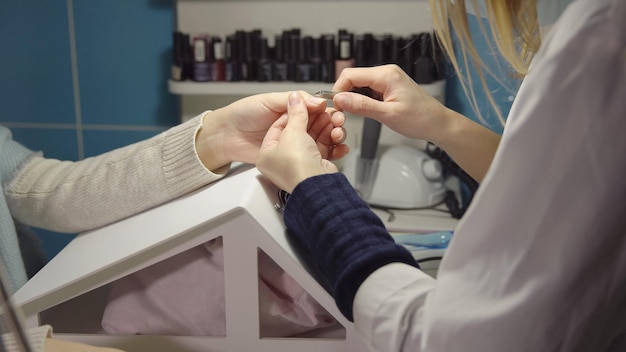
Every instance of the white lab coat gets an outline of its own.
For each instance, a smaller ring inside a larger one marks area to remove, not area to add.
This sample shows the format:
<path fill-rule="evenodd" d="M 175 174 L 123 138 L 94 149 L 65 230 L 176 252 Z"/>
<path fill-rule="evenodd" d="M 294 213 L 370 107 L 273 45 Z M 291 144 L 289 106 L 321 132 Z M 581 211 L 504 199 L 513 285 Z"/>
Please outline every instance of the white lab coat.
<path fill-rule="evenodd" d="M 571 4 L 545 38 L 520 89 L 510 112 L 501 143 L 491 167 L 468 211 L 460 223 L 440 267 L 437 281 L 409 266 L 395 263 L 378 269 L 359 288 L 354 303 L 355 325 L 378 351 L 478 351 L 482 352 L 523 351 L 626 351 L 626 345 L 619 345 L 626 335 L 626 248 L 626 0 L 580 0 Z"/>

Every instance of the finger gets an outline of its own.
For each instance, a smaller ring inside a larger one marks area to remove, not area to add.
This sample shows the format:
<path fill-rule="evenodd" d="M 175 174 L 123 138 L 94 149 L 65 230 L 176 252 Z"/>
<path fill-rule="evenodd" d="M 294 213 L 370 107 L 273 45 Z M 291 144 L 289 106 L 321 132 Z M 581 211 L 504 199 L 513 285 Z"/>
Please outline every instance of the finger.
<path fill-rule="evenodd" d="M 331 117 L 331 122 L 334 127 L 340 127 L 344 126 L 346 119 L 345 114 L 341 111 L 337 111 L 333 109 L 333 111 L 332 112 L 328 111 Z"/>
<path fill-rule="evenodd" d="M 302 95 L 304 100 L 305 100 L 308 110 L 311 114 L 323 111 L 326 109 L 326 99 L 318 97 L 310 96 L 310 94 L 307 98 L 308 93 L 303 93 L 307 95 Z"/>
<path fill-rule="evenodd" d="M 334 84 L 332 90 L 338 92 L 348 91 L 358 87 L 369 87 L 378 92 L 385 92 L 388 87 L 388 83 L 403 73 L 402 69 L 398 66 L 393 64 L 371 67 L 356 67 L 344 69 Z"/>
<path fill-rule="evenodd" d="M 272 93 L 266 93 L 259 96 L 263 105 L 264 105 L 270 110 L 274 112 L 281 113 L 285 113 L 287 110 L 287 105 L 288 99 L 290 92 L 274 92 Z"/>
<path fill-rule="evenodd" d="M 266 108 L 274 112 L 282 114 L 287 111 L 288 100 L 291 93 L 290 91 L 286 92 L 279 92 L 265 93 L 258 96 L 258 98 Z M 326 99 L 315 97 L 304 91 L 297 91 L 303 96 L 307 106 L 311 112 L 316 112 L 324 110 L 326 107 Z"/>
<path fill-rule="evenodd" d="M 288 107 L 288 114 L 289 116 L 287 124 L 286 129 L 292 129 L 306 132 L 308 127 L 308 121 L 309 113 L 305 104 L 302 97 L 299 92 L 291 92 L 289 96 Z"/>
<path fill-rule="evenodd" d="M 288 122 L 288 116 L 287 112 L 285 112 L 272 124 L 271 128 L 272 128 L 279 131 L 280 132 L 282 132 L 286 126 Z"/>
<path fill-rule="evenodd" d="M 288 122 L 288 116 L 286 113 L 281 116 L 271 125 L 266 134 L 262 142 L 261 147 L 262 148 L 277 144 L 281 134 Z"/>
<path fill-rule="evenodd" d="M 309 117 L 309 126 L 308 131 L 312 138 L 316 140 L 319 136 L 323 134 L 327 126 L 332 128 L 333 126 L 331 123 L 331 117 L 328 113 L 324 111 L 316 115 L 310 114 Z"/>
<path fill-rule="evenodd" d="M 318 132 L 320 133 L 316 136 L 312 136 L 315 141 L 319 144 L 327 146 L 332 145 L 331 134 L 333 129 L 333 125 L 327 124 Z M 311 135 L 311 132 L 309 132 L 309 135 Z"/>
<path fill-rule="evenodd" d="M 326 110 L 326 99 L 320 97 L 316 97 L 305 91 L 300 90 L 296 92 L 298 92 L 302 97 L 305 103 L 310 114 L 315 113 Z"/>
<path fill-rule="evenodd" d="M 334 106 L 338 109 L 352 113 L 361 116 L 377 119 L 389 110 L 388 104 L 361 94 L 348 92 L 344 92 L 336 94 L 333 100 Z"/>
<path fill-rule="evenodd" d="M 344 127 L 336 127 L 331 130 L 331 131 L 330 135 L 332 144 L 339 144 L 344 143 L 347 136 L 347 133 Z"/>
<path fill-rule="evenodd" d="M 336 160 L 340 159 L 344 157 L 348 154 L 350 150 L 348 145 L 342 143 L 342 144 L 335 145 L 332 149 L 330 153 L 329 160 Z"/>
<path fill-rule="evenodd" d="M 362 74 L 360 71 L 364 68 L 344 68 L 341 72 L 339 76 L 336 80 L 332 88 L 332 92 L 337 92 L 350 91 L 355 87 L 352 82 L 356 77 L 360 77 Z"/>

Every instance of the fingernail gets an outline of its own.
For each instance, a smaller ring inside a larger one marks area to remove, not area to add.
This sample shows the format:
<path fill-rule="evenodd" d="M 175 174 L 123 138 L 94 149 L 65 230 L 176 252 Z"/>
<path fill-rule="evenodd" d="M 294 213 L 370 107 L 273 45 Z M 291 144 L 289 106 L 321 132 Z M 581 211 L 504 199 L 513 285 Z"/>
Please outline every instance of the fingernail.
<path fill-rule="evenodd" d="M 350 99 L 344 94 L 339 94 L 334 97 L 334 103 L 344 108 L 349 106 L 350 104 Z"/>
<path fill-rule="evenodd" d="M 337 117 L 335 117 L 341 120 L 339 121 L 341 124 L 345 123 L 346 119 L 346 117 L 344 113 L 342 112 L 337 112 Z"/>
<path fill-rule="evenodd" d="M 324 98 L 316 97 L 312 97 L 307 100 L 312 104 L 317 105 L 318 105 L 322 104 L 325 100 Z"/>
<path fill-rule="evenodd" d="M 296 92 L 291 92 L 289 96 L 289 105 L 297 105 L 301 103 L 301 99 L 300 95 Z"/>

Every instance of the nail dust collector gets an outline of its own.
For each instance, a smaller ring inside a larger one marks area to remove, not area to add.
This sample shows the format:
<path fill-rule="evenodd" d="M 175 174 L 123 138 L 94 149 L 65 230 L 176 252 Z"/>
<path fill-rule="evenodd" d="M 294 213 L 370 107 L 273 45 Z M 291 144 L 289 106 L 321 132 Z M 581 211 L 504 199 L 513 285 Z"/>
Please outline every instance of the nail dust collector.
<path fill-rule="evenodd" d="M 113 224 L 79 235 L 71 242 L 13 296 L 13 302 L 23 310 L 30 326 L 48 322 L 53 325 L 56 337 L 94 345 L 114 347 L 129 351 L 198 351 L 235 352 L 242 351 L 357 352 L 370 350 L 351 324 L 339 311 L 332 297 L 314 277 L 292 247 L 286 235 L 282 217 L 275 207 L 278 200 L 278 190 L 263 178 L 256 169 L 246 165 L 241 165 L 223 179 L 185 196 Z M 223 240 L 226 328 L 226 337 L 143 335 L 108 335 L 102 332 L 100 324 L 103 310 L 103 293 L 108 283 L 219 237 Z M 258 258 L 261 250 L 281 267 L 332 315 L 340 325 L 340 331 L 324 332 L 304 338 L 271 338 L 259 336 L 259 295 Z"/>
<path fill-rule="evenodd" d="M 350 153 L 346 158 L 343 169 L 344 174 L 366 202 L 372 205 L 386 208 L 411 209 L 431 207 L 440 203 L 444 200 L 446 190 L 442 173 L 442 167 L 439 161 L 431 158 L 423 151 L 415 147 L 404 145 L 392 146 L 384 145 L 378 146 L 381 124 L 374 120 L 365 117 L 363 128 L 363 134 L 360 151 Z"/>

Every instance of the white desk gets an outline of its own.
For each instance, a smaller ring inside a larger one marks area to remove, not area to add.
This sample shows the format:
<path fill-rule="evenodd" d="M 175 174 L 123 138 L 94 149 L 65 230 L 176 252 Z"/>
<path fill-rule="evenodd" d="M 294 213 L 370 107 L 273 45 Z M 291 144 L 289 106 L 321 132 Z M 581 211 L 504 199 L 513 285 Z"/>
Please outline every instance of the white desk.
<path fill-rule="evenodd" d="M 297 350 L 301 352 L 336 351 L 361 351 L 367 348 L 357 334 L 351 322 L 347 321 L 337 309 L 333 299 L 314 278 L 292 248 L 285 233 L 282 218 L 273 206 L 277 201 L 277 189 L 266 181 L 254 168 L 242 165 L 228 177 L 193 193 L 124 220 L 78 236 L 13 296 L 14 302 L 23 309 L 31 325 L 38 324 L 42 312 L 51 311 L 77 300 L 87 302 L 96 314 L 92 317 L 96 324 L 100 322 L 102 309 L 98 292 L 110 282 L 220 236 L 224 244 L 224 269 L 226 296 L 226 320 L 228 336 L 224 338 L 180 336 L 116 336 L 85 332 L 83 326 L 80 333 L 57 334 L 58 337 L 90 344 L 115 347 L 127 350 L 175 351 L 256 351 Z M 345 328 L 344 339 L 277 339 L 259 338 L 258 333 L 258 281 L 257 254 L 260 248 L 290 275 L 326 309 Z M 393 226 L 444 229 L 454 228 L 456 221 L 444 213 L 432 211 L 398 212 L 395 219 L 388 223 Z M 83 313 L 82 309 L 70 304 L 68 309 L 57 313 L 64 319 L 71 319 Z M 80 320 L 72 323 L 86 326 L 89 322 Z"/>
<path fill-rule="evenodd" d="M 426 231 L 432 230 L 433 231 L 454 230 L 458 223 L 457 219 L 452 218 L 450 214 L 444 211 L 430 210 L 394 210 L 391 215 L 387 212 L 375 208 L 374 211 L 383 221 L 393 235 L 398 235 L 409 234 L 413 232 Z M 413 255 L 417 260 L 434 257 L 442 257 L 445 250 L 437 249 L 431 249 L 429 250 L 422 250 L 412 251 Z M 430 275 L 436 277 L 438 266 L 441 260 L 431 260 L 420 263 L 421 269 Z"/>

